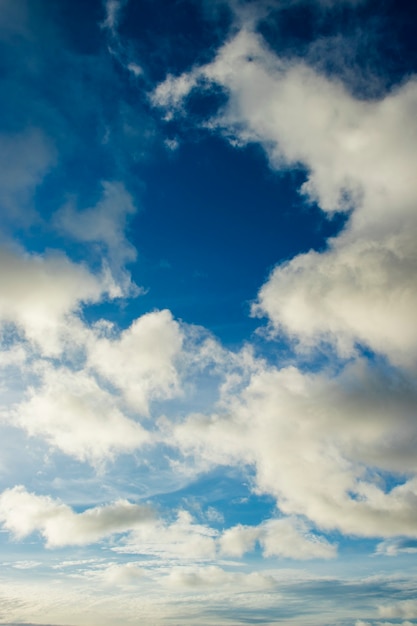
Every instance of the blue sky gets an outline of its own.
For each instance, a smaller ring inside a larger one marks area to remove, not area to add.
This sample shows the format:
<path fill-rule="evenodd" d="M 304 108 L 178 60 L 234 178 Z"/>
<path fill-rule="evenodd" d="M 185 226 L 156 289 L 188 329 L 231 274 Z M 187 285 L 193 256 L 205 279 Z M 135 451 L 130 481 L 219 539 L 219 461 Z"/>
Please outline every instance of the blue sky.
<path fill-rule="evenodd" d="M 0 624 L 52 626 L 179 625 L 409 626 L 417 623 L 417 479 L 416 446 L 417 297 L 416 210 L 417 106 L 415 8 L 410 2 L 363 0 L 94 0 L 90 2 L 5 0 L 0 3 L 0 221 L 0 330 L 1 350 L 0 465 L 1 581 Z"/>

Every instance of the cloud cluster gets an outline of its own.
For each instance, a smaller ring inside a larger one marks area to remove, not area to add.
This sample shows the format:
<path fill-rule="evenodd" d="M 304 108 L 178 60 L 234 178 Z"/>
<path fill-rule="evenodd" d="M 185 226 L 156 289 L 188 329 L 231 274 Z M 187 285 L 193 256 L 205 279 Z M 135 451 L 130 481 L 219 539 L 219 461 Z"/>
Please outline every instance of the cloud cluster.
<path fill-rule="evenodd" d="M 10 407 L 5 407 L 2 414 L 3 421 L 26 432 L 30 437 L 40 437 L 54 449 L 98 467 L 118 455 L 132 452 L 152 441 L 152 435 L 139 423 L 141 418 L 150 416 L 150 403 L 181 395 L 183 373 L 177 361 L 182 354 L 184 331 L 167 310 L 146 314 L 134 320 L 130 327 L 122 331 L 103 320 L 93 327 L 86 326 L 78 317 L 57 319 L 57 333 L 62 332 L 65 341 L 60 343 L 51 335 L 43 337 L 44 327 L 40 328 L 43 355 L 55 355 L 55 351 L 47 350 L 53 338 L 53 348 L 65 348 L 65 357 L 60 364 L 35 355 L 29 345 L 18 341 L 4 355 L 1 363 L 4 368 L 14 367 L 31 380 L 31 386 L 22 390 L 23 397 Z M 51 308 L 48 316 L 47 301 L 39 304 L 45 308 L 44 322 L 51 331 Z M 33 323 L 34 310 L 28 310 L 29 323 Z M 58 300 L 59 292 L 53 289 L 53 294 Z M 13 377 L 17 372 L 10 372 L 6 375 Z M 60 301 L 59 306 L 64 307 L 66 302 Z"/>
<path fill-rule="evenodd" d="M 219 556 L 239 558 L 254 549 L 255 542 L 260 543 L 264 557 L 279 557 L 300 560 L 333 558 L 336 554 L 336 546 L 332 545 L 323 538 L 313 534 L 304 521 L 294 518 L 271 519 L 257 526 L 236 525 L 220 532 L 205 524 L 199 524 L 188 511 L 180 509 L 174 522 L 155 517 L 153 509 L 146 505 L 134 505 L 125 500 L 120 500 L 111 505 L 105 505 L 88 509 L 81 513 L 76 513 L 64 503 L 46 496 L 39 496 L 29 492 L 22 486 L 17 486 L 0 493 L 0 517 L 4 527 L 20 540 L 36 531 L 40 533 L 46 541 L 47 547 L 54 548 L 67 545 L 82 545 L 94 543 L 114 533 L 128 533 L 124 540 L 112 548 L 115 553 L 147 555 L 165 562 L 214 562 Z M 140 571 L 121 569 L 116 565 L 100 577 L 105 581 L 120 579 L 120 584 L 141 575 Z"/>
<path fill-rule="evenodd" d="M 332 342 L 342 355 L 351 354 L 356 343 L 361 343 L 401 364 L 415 363 L 417 352 L 417 337 L 412 315 L 417 306 L 415 282 L 417 260 L 414 244 L 417 232 L 415 205 L 417 185 L 412 166 L 417 156 L 415 113 L 417 109 L 417 83 L 413 78 L 380 101 L 358 101 L 341 84 L 323 77 L 304 63 L 280 59 L 267 48 L 259 34 L 243 29 L 220 49 L 213 62 L 178 77 L 170 76 L 156 88 L 152 96 L 154 105 L 162 107 L 170 117 L 183 106 L 193 89 L 209 89 L 212 84 L 221 85 L 228 97 L 227 103 L 208 123 L 210 128 L 220 130 L 233 141 L 240 143 L 257 142 L 263 146 L 274 168 L 302 165 L 309 174 L 300 191 L 327 212 L 353 210 L 344 232 L 330 242 L 327 252 L 299 255 L 283 266 L 278 266 L 260 292 L 255 313 L 267 315 L 274 327 L 296 339 L 302 348 L 310 347 L 322 341 Z"/>
<path fill-rule="evenodd" d="M 336 555 L 337 547 L 332 545 L 323 538 L 313 534 L 303 521 L 293 518 L 271 519 L 257 526 L 249 526 L 237 525 L 221 531 L 216 530 L 207 525 L 197 523 L 188 511 L 180 510 L 175 521 L 168 523 L 161 520 L 154 526 L 141 527 L 134 531 L 125 545 L 116 550 L 129 553 L 149 554 L 164 559 L 171 559 L 185 561 L 213 561 L 220 556 L 231 558 L 241 558 L 247 553 L 253 551 L 256 541 L 261 547 L 264 557 L 280 557 L 297 560 L 324 559 L 332 558 Z"/>
<path fill-rule="evenodd" d="M 255 142 L 263 147 L 273 168 L 304 167 L 308 177 L 299 191 L 329 214 L 338 211 L 350 212 L 344 229 L 322 252 L 310 251 L 276 267 L 260 292 L 252 313 L 267 316 L 273 333 L 289 336 L 299 351 L 310 352 L 330 345 L 339 359 L 335 368 L 312 374 L 293 368 L 278 369 L 267 367 L 252 376 L 249 384 L 239 395 L 226 393 L 218 410 L 210 415 L 192 415 L 174 430 L 178 447 L 213 464 L 245 463 L 256 468 L 257 489 L 275 496 L 281 512 L 305 516 L 323 529 L 335 528 L 345 533 L 368 536 L 416 535 L 416 465 L 412 448 L 417 434 L 415 426 L 416 389 L 413 381 L 417 359 L 417 333 L 414 319 L 417 308 L 416 199 L 417 185 L 413 169 L 417 154 L 416 132 L 417 84 L 414 77 L 378 101 L 356 100 L 340 82 L 324 77 L 303 62 L 279 58 L 266 45 L 252 24 L 232 36 L 220 49 L 212 62 L 177 77 L 170 76 L 153 91 L 152 100 L 169 117 L 186 110 L 188 96 L 195 90 L 210 90 L 213 84 L 223 88 L 227 101 L 206 124 L 239 145 Z M 384 484 L 384 471 L 398 475 L 393 487 Z M 362 346 L 385 358 L 360 358 Z M 251 531 L 245 539 L 255 541 Z"/>
<path fill-rule="evenodd" d="M 322 342 L 328 342 L 334 345 L 342 356 L 349 356 L 355 353 L 357 344 L 366 346 L 376 352 L 387 356 L 395 364 L 414 367 L 417 356 L 417 336 L 414 313 L 417 309 L 417 294 L 415 278 L 417 272 L 416 233 L 411 229 L 403 234 L 386 237 L 383 241 L 361 240 L 346 244 L 347 237 L 339 237 L 326 253 L 311 252 L 299 256 L 274 270 L 268 281 L 261 289 L 258 302 L 253 311 L 257 314 L 267 314 L 276 330 L 285 332 L 297 340 L 299 349 L 304 350 L 311 348 Z"/>
<path fill-rule="evenodd" d="M 336 528 L 346 533 L 368 536 L 416 535 L 416 468 L 412 442 L 415 438 L 414 408 L 416 403 L 415 384 L 376 370 L 365 362 L 357 361 L 332 378 L 325 373 L 302 373 L 294 367 L 279 370 L 272 368 L 253 374 L 249 384 L 239 395 L 232 393 L 222 398 L 221 411 L 208 415 L 192 415 L 172 430 L 176 445 L 186 454 L 193 454 L 211 464 L 247 464 L 255 467 L 258 490 L 275 496 L 280 509 L 288 514 L 304 515 L 322 528 Z M 381 475 L 383 471 L 412 476 L 391 488 L 387 488 Z"/>

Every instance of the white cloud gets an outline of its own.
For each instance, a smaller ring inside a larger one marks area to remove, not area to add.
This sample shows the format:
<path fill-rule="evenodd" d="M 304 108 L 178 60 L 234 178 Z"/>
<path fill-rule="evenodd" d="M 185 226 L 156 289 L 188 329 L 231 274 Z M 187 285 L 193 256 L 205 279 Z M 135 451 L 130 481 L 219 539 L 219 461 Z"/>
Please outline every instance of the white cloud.
<path fill-rule="evenodd" d="M 135 320 L 130 327 L 115 338 L 101 336 L 93 337 L 88 349 L 88 364 L 122 392 L 127 402 L 143 415 L 148 415 L 150 400 L 170 398 L 180 393 L 180 381 L 175 362 L 181 354 L 183 334 L 179 325 L 168 310 L 151 312 Z"/>
<path fill-rule="evenodd" d="M 255 547 L 256 542 L 259 540 L 260 530 L 258 526 L 246 526 L 239 524 L 225 530 L 219 540 L 219 543 L 221 551 L 224 555 L 236 557 L 241 557 L 246 553 L 252 551 Z"/>
<path fill-rule="evenodd" d="M 176 113 L 182 104 L 183 99 L 188 96 L 191 91 L 197 84 L 199 77 L 199 72 L 190 72 L 177 77 L 170 75 L 161 83 L 157 87 L 151 96 L 152 105 L 167 108 L 167 119 L 171 118 L 174 113 L 168 109 L 174 108 Z"/>
<path fill-rule="evenodd" d="M 117 454 L 131 452 L 149 441 L 149 434 L 137 423 L 123 414 L 118 405 L 117 397 L 99 386 L 96 380 L 83 371 L 74 372 L 64 368 L 45 367 L 41 388 L 33 388 L 29 390 L 27 399 L 10 411 L 7 418 L 10 423 L 23 429 L 31 436 L 42 437 L 52 446 L 81 461 L 86 461 L 94 465 L 99 465 Z"/>
<path fill-rule="evenodd" d="M 167 434 L 167 440 L 176 445 L 186 454 L 192 454 L 202 462 L 225 465 L 246 463 L 255 467 L 257 488 L 276 497 L 279 508 L 288 515 L 303 515 L 322 528 L 336 528 L 346 533 L 368 536 L 417 535 L 415 495 L 416 491 L 416 463 L 412 443 L 415 439 L 414 408 L 416 401 L 414 385 L 398 378 L 394 384 L 388 373 L 374 371 L 364 362 L 356 362 L 332 378 L 327 374 L 304 374 L 292 367 L 280 370 L 269 369 L 253 374 L 249 385 L 239 394 L 231 393 L 222 400 L 221 411 L 210 416 L 192 415 Z M 380 470 L 409 475 L 409 479 L 388 491 L 379 475 Z M 235 551 L 239 551 L 239 542 L 236 538 Z"/>
<path fill-rule="evenodd" d="M 113 588 L 116 586 L 122 587 L 137 586 L 138 582 L 143 580 L 145 574 L 144 570 L 135 563 L 131 562 L 127 563 L 113 563 L 97 570 L 93 572 L 93 577 L 99 580 L 106 586 Z"/>
<path fill-rule="evenodd" d="M 309 532 L 307 526 L 298 520 L 287 518 L 270 520 L 263 525 L 260 537 L 260 542 L 263 548 L 263 553 L 265 557 L 274 556 L 296 559 L 328 559 L 336 556 L 336 546 L 332 545 L 323 538 L 321 538 Z"/>
<path fill-rule="evenodd" d="M 255 312 L 267 314 L 275 328 L 297 339 L 300 349 L 311 348 L 321 341 L 328 341 L 335 345 L 343 356 L 354 354 L 356 342 L 369 346 L 375 351 L 387 355 L 394 363 L 409 366 L 417 361 L 417 333 L 414 313 L 417 309 L 417 292 L 415 284 L 415 277 L 417 270 L 417 258 L 414 230 L 403 234 L 387 237 L 383 241 L 361 240 L 345 245 L 346 237 L 338 237 L 328 251 L 321 253 L 311 252 L 301 255 L 284 265 L 277 267 L 261 290 Z"/>
<path fill-rule="evenodd" d="M 161 579 L 161 584 L 171 587 L 180 589 L 184 588 L 200 590 L 206 588 L 225 588 L 234 590 L 237 586 L 242 589 L 248 590 L 259 589 L 269 589 L 276 586 L 276 581 L 271 575 L 255 572 L 248 574 L 239 573 L 227 571 L 217 566 L 198 567 L 194 566 L 188 567 L 174 567 L 166 577 Z"/>
<path fill-rule="evenodd" d="M 33 569 L 38 567 L 42 565 L 42 562 L 38 561 L 18 561 L 14 563 L 11 566 L 17 569 L 26 570 Z"/>
<path fill-rule="evenodd" d="M 98 541 L 106 536 L 116 533 L 122 533 L 141 525 L 145 525 L 154 519 L 154 514 L 151 508 L 145 505 L 136 505 L 124 500 L 119 500 L 113 504 L 92 508 L 80 513 L 76 513 L 69 507 L 58 500 L 54 500 L 47 496 L 40 496 L 27 492 L 23 486 L 17 486 L 3 492 L 0 496 L 0 516 L 4 527 L 11 532 L 18 538 L 24 538 L 37 530 L 45 538 L 47 547 L 55 547 L 73 545 L 82 545 Z"/>
<path fill-rule="evenodd" d="M 84 265 L 73 263 L 65 255 L 58 253 L 43 255 L 30 254 L 15 250 L 2 248 L 0 252 L 0 322 L 14 325 L 47 354 L 58 354 L 62 347 L 61 340 L 66 331 L 66 327 L 70 322 L 70 316 L 78 311 L 83 304 L 98 302 L 106 292 L 114 291 L 114 282 L 108 277 L 102 275 L 94 276 Z"/>
<path fill-rule="evenodd" d="M 396 618 L 417 619 L 417 600 L 405 600 L 394 603 L 383 605 L 379 607 L 379 615 L 384 618 Z"/>
<path fill-rule="evenodd" d="M 271 519 L 258 526 L 249 526 L 237 525 L 226 530 L 220 538 L 219 542 L 222 553 L 230 556 L 241 557 L 247 552 L 253 550 L 257 541 L 261 546 L 265 557 L 276 556 L 286 558 L 302 560 L 311 559 L 326 559 L 336 556 L 336 546 L 332 545 L 322 538 L 310 532 L 306 524 L 294 518 L 282 518 L 278 519 Z"/>

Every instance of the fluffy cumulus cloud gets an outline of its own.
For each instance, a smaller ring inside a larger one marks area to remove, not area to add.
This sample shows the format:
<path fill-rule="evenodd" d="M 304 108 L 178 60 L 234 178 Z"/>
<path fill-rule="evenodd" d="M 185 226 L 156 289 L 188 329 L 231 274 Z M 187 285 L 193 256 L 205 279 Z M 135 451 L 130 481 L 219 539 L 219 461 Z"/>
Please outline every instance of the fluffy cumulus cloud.
<path fill-rule="evenodd" d="M 12 325 L 47 355 L 58 354 L 62 351 L 62 340 L 74 314 L 80 311 L 83 304 L 99 302 L 106 292 L 113 291 L 114 281 L 107 276 L 94 274 L 83 264 L 74 263 L 65 255 L 59 252 L 46 254 L 30 254 L 18 248 L 8 246 L 0 250 L 0 323 Z"/>
<path fill-rule="evenodd" d="M 384 541 L 378 544 L 376 551 L 376 554 L 379 555 L 396 556 L 400 554 L 412 554 L 417 553 L 417 540 L 408 538 L 398 537 L 399 538 L 389 539 Z"/>
<path fill-rule="evenodd" d="M 9 423 L 23 429 L 31 436 L 41 437 L 53 447 L 81 461 L 87 461 L 95 465 L 99 465 L 117 454 L 131 452 L 149 441 L 149 435 L 140 424 L 124 415 L 115 396 L 98 384 L 95 378 L 82 371 L 74 371 L 64 368 L 56 369 L 46 366 L 42 376 L 41 387 L 32 387 L 26 399 L 9 412 L 6 418 Z"/>
<path fill-rule="evenodd" d="M 113 504 L 89 509 L 81 513 L 76 513 L 68 506 L 47 496 L 40 496 L 27 492 L 23 486 L 18 486 L 11 489 L 5 490 L 0 496 L 0 515 L 5 528 L 12 532 L 17 538 L 23 538 L 34 532 L 40 532 L 45 539 L 48 547 L 55 547 L 73 545 L 81 545 L 98 541 L 108 535 L 125 532 L 139 525 L 146 524 L 154 519 L 154 512 L 147 505 L 136 505 L 124 500 L 117 501 Z"/>
<path fill-rule="evenodd" d="M 173 319 L 172 315 L 167 309 L 146 314 L 134 321 L 131 326 L 118 335 L 112 337 L 111 328 L 105 325 L 99 326 L 97 335 L 92 336 L 88 349 L 88 364 L 115 386 L 121 390 L 127 402 L 140 413 L 145 415 L 149 414 L 149 402 L 153 399 L 170 398 L 180 393 L 180 380 L 176 362 L 181 355 L 184 335 L 179 323 Z"/>
<path fill-rule="evenodd" d="M 268 315 L 276 330 L 286 332 L 297 341 L 300 349 L 312 348 L 319 342 L 332 342 L 341 354 L 347 356 L 355 353 L 355 345 L 361 344 L 389 357 L 393 363 L 409 366 L 416 364 L 417 348 L 417 336 L 414 320 L 414 313 L 417 309 L 417 291 L 415 287 L 415 279 L 417 268 L 417 256 L 415 250 L 415 231 L 388 236 L 381 241 L 363 239 L 347 244 L 348 237 L 339 237 L 325 253 L 310 252 L 294 259 L 283 266 L 277 267 L 261 290 L 255 312 Z"/>
<path fill-rule="evenodd" d="M 322 528 L 335 528 L 347 533 L 368 536 L 416 535 L 416 468 L 412 442 L 415 438 L 414 406 L 416 402 L 414 385 L 398 379 L 394 381 L 388 375 L 378 374 L 365 363 L 358 362 L 331 378 L 326 374 L 303 374 L 295 368 L 265 370 L 253 375 L 249 384 L 240 395 L 231 394 L 222 399 L 222 411 L 211 415 L 193 415 L 173 429 L 176 444 L 186 453 L 194 454 L 212 464 L 246 463 L 255 467 L 258 489 L 275 496 L 280 509 L 288 514 L 304 515 Z M 410 476 L 392 488 L 385 485 L 381 470 Z"/>

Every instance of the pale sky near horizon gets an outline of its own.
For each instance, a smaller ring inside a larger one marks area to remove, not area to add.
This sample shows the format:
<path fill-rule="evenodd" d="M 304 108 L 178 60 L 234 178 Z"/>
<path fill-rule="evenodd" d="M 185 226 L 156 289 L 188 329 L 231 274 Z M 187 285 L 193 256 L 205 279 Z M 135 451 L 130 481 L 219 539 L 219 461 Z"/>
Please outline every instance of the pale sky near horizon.
<path fill-rule="evenodd" d="M 303 626 L 408 626 L 417 624 L 417 81 L 416 8 L 412 2 L 383 0 L 0 0 L 0 357 L 1 379 L 0 436 L 0 624 L 4 626 L 236 626 L 245 624 Z"/>

